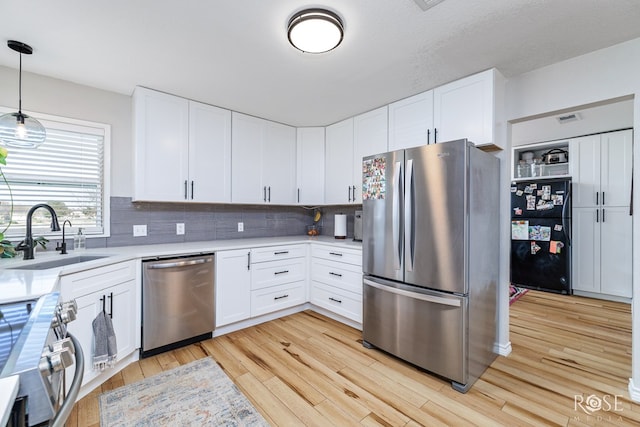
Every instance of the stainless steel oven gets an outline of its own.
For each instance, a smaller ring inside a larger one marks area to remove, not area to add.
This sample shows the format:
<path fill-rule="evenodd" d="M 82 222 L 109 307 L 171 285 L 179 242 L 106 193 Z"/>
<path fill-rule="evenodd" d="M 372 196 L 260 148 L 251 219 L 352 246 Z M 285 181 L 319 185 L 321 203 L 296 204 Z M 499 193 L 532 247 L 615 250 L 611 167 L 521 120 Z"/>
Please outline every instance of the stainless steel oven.
<path fill-rule="evenodd" d="M 13 425 L 21 425 L 32 426 L 42 424 L 63 425 L 72 408 L 80 388 L 84 367 L 84 359 L 80 345 L 74 337 L 67 333 L 66 324 L 75 319 L 77 308 L 75 302 L 59 303 L 60 294 L 55 292 L 36 299 L 0 304 L 0 377 L 19 376 L 19 387 L 11 421 Z M 75 374 L 69 392 L 65 396 L 65 369 L 75 363 Z"/>

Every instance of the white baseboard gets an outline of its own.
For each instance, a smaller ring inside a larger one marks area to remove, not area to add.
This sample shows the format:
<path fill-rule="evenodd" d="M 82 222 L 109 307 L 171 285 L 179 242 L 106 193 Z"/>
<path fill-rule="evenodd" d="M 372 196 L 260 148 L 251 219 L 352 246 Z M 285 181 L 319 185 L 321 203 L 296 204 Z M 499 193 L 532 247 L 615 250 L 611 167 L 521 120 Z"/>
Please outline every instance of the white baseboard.
<path fill-rule="evenodd" d="M 629 378 L 629 384 L 628 388 L 631 400 L 635 402 L 640 403 L 640 388 L 635 384 L 634 383 L 633 378 Z"/>
<path fill-rule="evenodd" d="M 495 343 L 494 344 L 494 352 L 502 356 L 508 356 L 512 351 L 512 347 L 510 341 L 505 344 Z"/>

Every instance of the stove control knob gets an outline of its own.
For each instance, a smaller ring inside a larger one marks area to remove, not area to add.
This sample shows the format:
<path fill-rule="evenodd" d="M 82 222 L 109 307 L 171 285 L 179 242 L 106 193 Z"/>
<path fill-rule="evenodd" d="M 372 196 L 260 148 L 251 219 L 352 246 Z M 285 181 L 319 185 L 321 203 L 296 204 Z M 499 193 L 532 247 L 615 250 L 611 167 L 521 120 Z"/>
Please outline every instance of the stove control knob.
<path fill-rule="evenodd" d="M 73 365 L 74 362 L 73 355 L 68 348 L 63 348 L 57 351 L 52 351 L 46 350 L 41 359 L 40 358 L 39 368 L 42 374 L 49 375 L 62 370 Z"/>
<path fill-rule="evenodd" d="M 76 319 L 77 309 L 77 304 L 75 300 L 71 300 L 63 303 L 58 306 L 58 310 L 59 316 L 61 321 L 66 324 Z"/>
<path fill-rule="evenodd" d="M 69 339 L 68 337 L 61 340 L 55 342 L 49 345 L 49 348 L 51 352 L 57 352 L 61 351 L 65 349 L 71 353 L 71 354 L 75 354 L 75 348 L 70 338 Z"/>

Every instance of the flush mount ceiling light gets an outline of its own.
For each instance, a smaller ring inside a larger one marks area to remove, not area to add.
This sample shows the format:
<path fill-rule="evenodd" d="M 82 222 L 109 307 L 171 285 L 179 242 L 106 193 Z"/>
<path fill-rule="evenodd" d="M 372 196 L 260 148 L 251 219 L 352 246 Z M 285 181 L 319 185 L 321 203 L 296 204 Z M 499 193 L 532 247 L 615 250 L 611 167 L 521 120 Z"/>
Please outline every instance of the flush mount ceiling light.
<path fill-rule="evenodd" d="M 8 47 L 15 51 L 20 53 L 19 84 L 19 104 L 17 113 L 8 113 L 0 116 L 0 142 L 7 146 L 26 148 L 36 148 L 43 143 L 46 137 L 46 130 L 39 121 L 21 112 L 22 61 L 22 54 L 30 55 L 33 51 L 29 45 L 18 41 L 10 40 L 7 43 Z"/>
<path fill-rule="evenodd" d="M 308 53 L 323 53 L 332 50 L 340 44 L 343 38 L 344 33 L 343 24 L 338 15 L 330 11 L 322 9 L 306 9 L 293 15 L 288 24 L 288 39 L 293 46 L 302 51 Z"/>

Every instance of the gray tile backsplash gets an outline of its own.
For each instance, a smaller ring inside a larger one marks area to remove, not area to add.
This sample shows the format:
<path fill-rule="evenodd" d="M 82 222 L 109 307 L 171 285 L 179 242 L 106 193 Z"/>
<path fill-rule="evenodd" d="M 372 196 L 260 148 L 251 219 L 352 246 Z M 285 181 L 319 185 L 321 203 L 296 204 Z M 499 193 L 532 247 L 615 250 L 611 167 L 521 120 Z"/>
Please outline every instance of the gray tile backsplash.
<path fill-rule="evenodd" d="M 107 238 L 87 238 L 87 248 L 95 248 L 185 242 L 299 235 L 306 235 L 306 227 L 313 223 L 314 210 L 295 206 L 277 206 L 259 205 L 132 202 L 131 197 L 111 197 L 111 236 Z M 319 223 L 322 235 L 334 236 L 334 215 L 339 213 L 347 214 L 347 238 L 353 238 L 354 211 L 361 209 L 361 205 L 321 206 L 322 217 Z M 147 237 L 133 237 L 133 225 L 147 224 Z M 176 235 L 176 223 L 185 223 L 185 235 Z M 52 240 L 46 249 L 49 251 L 56 247 L 57 240 Z M 238 222 L 244 222 L 244 232 L 237 232 Z M 73 245 L 72 235 L 68 244 Z"/>

